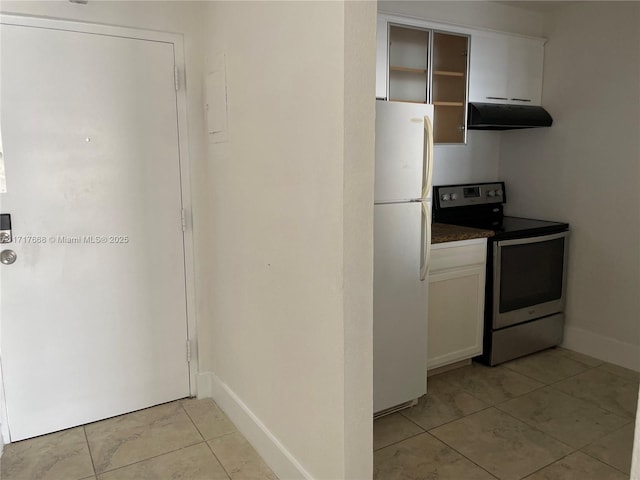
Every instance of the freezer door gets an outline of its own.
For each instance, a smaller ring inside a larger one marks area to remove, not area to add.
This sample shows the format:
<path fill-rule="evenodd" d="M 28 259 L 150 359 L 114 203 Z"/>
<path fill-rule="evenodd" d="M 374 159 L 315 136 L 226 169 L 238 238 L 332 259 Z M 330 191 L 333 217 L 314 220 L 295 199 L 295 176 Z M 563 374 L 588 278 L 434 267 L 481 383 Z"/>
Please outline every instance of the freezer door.
<path fill-rule="evenodd" d="M 421 281 L 421 265 L 425 260 L 425 238 L 429 227 L 422 202 L 374 205 L 374 311 L 373 328 L 374 414 L 420 397 L 426 393 L 428 281 Z"/>
<path fill-rule="evenodd" d="M 375 173 L 375 184 L 374 199 L 375 203 L 382 203 L 423 198 L 423 188 L 427 180 L 428 166 L 427 160 L 432 162 L 432 158 L 425 158 L 425 124 L 424 117 L 433 118 L 433 105 L 398 102 L 376 101 Z"/>

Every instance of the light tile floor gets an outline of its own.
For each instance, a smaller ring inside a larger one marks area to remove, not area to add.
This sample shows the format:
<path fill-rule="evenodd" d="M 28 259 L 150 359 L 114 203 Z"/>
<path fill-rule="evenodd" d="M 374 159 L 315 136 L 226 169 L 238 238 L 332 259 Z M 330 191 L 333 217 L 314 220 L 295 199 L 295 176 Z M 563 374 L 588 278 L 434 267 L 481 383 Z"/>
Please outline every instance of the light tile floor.
<path fill-rule="evenodd" d="M 254 479 L 277 480 L 277 478 L 240 433 L 211 399 L 185 399 L 40 437 L 6 445 L 0 464 L 0 479 L 5 480 L 78 480 L 83 479 L 114 480 L 180 479 L 185 480 L 225 480 Z"/>
<path fill-rule="evenodd" d="M 566 349 L 554 348 L 491 368 L 474 364 L 429 378 L 427 395 L 413 408 L 374 421 L 374 478 L 378 480 L 450 479 L 455 480 L 489 479 L 566 480 L 620 480 L 629 478 L 634 427 L 640 374 Z"/>
<path fill-rule="evenodd" d="M 561 480 L 615 480 L 629 478 L 637 396 L 640 374 L 565 349 L 555 348 L 492 368 L 474 364 L 429 378 L 428 393 L 416 407 L 374 421 L 374 479 L 379 480 L 449 479 L 454 480 L 494 479 Z M 4 480 L 58 479 L 62 480 L 193 479 L 260 479 L 278 479 L 212 400 L 186 399 L 6 446 L 0 465 L 0 477 Z"/>

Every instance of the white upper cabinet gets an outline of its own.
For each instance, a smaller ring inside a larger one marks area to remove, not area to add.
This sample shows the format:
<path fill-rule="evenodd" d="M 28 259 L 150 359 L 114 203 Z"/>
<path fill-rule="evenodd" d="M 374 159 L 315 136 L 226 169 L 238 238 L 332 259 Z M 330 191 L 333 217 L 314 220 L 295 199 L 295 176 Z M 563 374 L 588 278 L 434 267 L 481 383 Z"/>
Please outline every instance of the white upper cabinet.
<path fill-rule="evenodd" d="M 504 103 L 507 99 L 508 44 L 504 39 L 493 36 L 472 35 L 470 53 L 470 73 L 469 102 Z"/>
<path fill-rule="evenodd" d="M 544 39 L 521 37 L 504 34 L 478 32 L 472 35 L 470 54 L 470 67 L 469 102 L 504 103 L 528 105 L 541 105 L 542 95 L 543 66 L 544 54 Z"/>
<path fill-rule="evenodd" d="M 378 17 L 377 23 L 376 42 L 376 98 L 387 100 L 387 77 L 388 69 L 387 65 L 388 59 L 388 24 L 386 20 Z"/>
<path fill-rule="evenodd" d="M 466 140 L 466 122 L 468 79 L 469 33 L 461 32 L 447 25 L 381 14 L 378 18 L 377 27 L 376 86 L 376 97 L 385 101 L 434 104 L 434 142 L 441 144 L 463 144 Z"/>
<path fill-rule="evenodd" d="M 509 40 L 507 93 L 510 101 L 517 103 L 537 105 L 541 105 L 542 99 L 543 68 L 544 56 L 544 42 L 540 40 L 534 39 L 511 37 Z"/>

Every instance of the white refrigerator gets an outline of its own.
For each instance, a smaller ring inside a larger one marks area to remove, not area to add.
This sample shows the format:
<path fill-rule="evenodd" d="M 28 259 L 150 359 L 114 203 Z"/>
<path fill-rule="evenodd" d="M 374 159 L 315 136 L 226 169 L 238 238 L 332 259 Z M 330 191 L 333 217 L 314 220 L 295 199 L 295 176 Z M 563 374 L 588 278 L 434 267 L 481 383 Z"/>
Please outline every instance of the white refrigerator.
<path fill-rule="evenodd" d="M 380 416 L 412 405 L 416 399 L 426 393 L 428 289 L 428 271 L 431 235 L 431 182 L 433 167 L 432 105 L 384 101 L 376 101 L 376 110 L 374 221 L 374 252 L 373 385 L 374 393 L 373 406 L 374 416 Z"/>

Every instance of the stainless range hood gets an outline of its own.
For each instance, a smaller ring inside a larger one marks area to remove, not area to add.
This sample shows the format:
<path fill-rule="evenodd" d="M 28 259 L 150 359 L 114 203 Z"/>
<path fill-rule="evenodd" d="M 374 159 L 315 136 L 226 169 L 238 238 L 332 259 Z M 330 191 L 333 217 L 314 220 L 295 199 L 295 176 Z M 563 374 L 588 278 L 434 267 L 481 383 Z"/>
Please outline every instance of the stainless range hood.
<path fill-rule="evenodd" d="M 501 130 L 531 128 L 548 127 L 552 125 L 553 119 L 543 107 L 537 106 L 484 103 L 469 103 L 468 110 L 467 128 L 478 130 Z"/>

